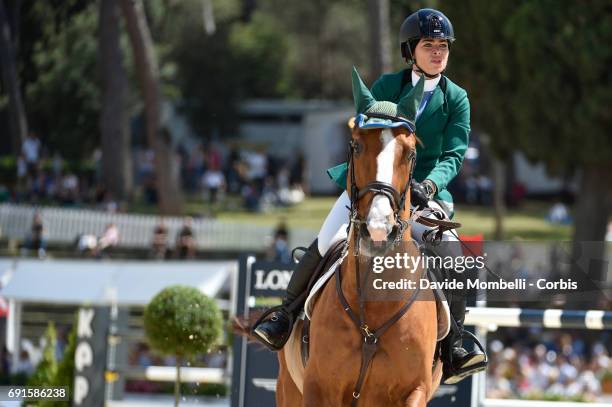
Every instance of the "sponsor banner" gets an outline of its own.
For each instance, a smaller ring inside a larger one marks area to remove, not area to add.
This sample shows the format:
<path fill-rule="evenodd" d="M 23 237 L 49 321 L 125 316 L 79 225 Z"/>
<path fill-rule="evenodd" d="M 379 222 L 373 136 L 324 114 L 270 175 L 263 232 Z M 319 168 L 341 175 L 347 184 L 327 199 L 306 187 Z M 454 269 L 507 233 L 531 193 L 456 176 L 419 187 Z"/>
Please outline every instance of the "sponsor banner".
<path fill-rule="evenodd" d="M 73 390 L 73 406 L 103 407 L 105 403 L 105 372 L 107 356 L 107 339 L 110 320 L 110 307 L 84 307 L 79 310 L 77 328 L 77 343 L 75 353 L 75 374 Z"/>

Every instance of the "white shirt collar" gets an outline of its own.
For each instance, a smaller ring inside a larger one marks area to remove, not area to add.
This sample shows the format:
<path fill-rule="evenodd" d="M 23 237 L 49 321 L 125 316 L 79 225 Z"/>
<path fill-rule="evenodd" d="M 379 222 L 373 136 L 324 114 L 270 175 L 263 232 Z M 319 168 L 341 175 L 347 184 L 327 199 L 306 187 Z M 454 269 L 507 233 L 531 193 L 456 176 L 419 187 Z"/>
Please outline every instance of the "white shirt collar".
<path fill-rule="evenodd" d="M 439 82 L 441 78 L 441 74 L 436 77 L 437 78 L 431 79 L 426 78 L 424 89 L 425 92 L 432 91 L 435 89 Z M 415 86 L 420 78 L 420 76 L 413 71 L 412 72 L 412 85 Z"/>

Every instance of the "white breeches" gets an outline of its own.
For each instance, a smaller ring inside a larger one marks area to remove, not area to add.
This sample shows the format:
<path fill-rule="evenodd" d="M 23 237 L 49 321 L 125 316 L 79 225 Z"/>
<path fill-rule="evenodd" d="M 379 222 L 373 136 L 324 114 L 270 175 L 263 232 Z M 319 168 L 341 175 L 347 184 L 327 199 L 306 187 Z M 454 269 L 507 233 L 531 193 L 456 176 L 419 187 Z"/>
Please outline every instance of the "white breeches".
<path fill-rule="evenodd" d="M 350 200 L 346 191 L 344 191 L 337 200 L 325 220 L 318 234 L 318 248 L 321 255 L 324 255 L 331 246 L 338 241 L 347 237 L 347 229 L 350 213 Z M 415 222 L 412 226 L 412 238 L 417 241 L 422 242 L 423 232 L 431 228 Z M 457 241 L 457 237 L 450 231 L 445 231 L 442 237 L 443 241 Z M 440 205 L 434 201 L 430 201 L 429 206 L 432 208 L 441 209 Z M 457 234 L 455 230 L 451 231 Z"/>

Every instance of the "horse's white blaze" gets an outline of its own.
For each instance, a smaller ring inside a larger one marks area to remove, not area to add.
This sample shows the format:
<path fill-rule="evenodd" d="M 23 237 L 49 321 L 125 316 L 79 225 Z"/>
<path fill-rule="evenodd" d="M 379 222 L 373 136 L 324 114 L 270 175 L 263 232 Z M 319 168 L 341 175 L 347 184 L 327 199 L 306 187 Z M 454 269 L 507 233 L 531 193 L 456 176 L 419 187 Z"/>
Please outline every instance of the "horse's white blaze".
<path fill-rule="evenodd" d="M 386 240 L 387 236 L 391 231 L 394 221 L 392 216 L 393 212 L 389 199 L 383 195 L 377 195 L 374 198 L 367 217 L 367 227 L 371 238 L 375 241 L 381 241 Z M 390 184 L 392 183 L 394 162 L 396 145 L 396 142 L 391 129 L 385 129 L 381 132 L 380 137 L 383 147 L 377 158 L 377 173 L 376 180 Z"/>

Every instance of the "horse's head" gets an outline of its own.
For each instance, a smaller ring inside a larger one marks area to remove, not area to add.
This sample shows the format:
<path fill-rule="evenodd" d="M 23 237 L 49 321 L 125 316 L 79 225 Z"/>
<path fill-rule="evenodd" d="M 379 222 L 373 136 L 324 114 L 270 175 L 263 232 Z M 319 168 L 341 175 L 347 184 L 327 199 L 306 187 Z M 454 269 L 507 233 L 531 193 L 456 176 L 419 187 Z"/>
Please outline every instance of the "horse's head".
<path fill-rule="evenodd" d="M 372 240 L 376 242 L 385 241 L 404 230 L 400 225 L 402 212 L 410 206 L 409 188 L 416 156 L 415 116 L 423 95 L 424 78 L 397 104 L 384 101 L 376 101 L 353 67 L 353 93 L 357 115 L 348 122 L 352 132 L 347 188 L 351 203 L 359 218 L 367 228 L 360 228 L 363 233 L 367 232 Z"/>

